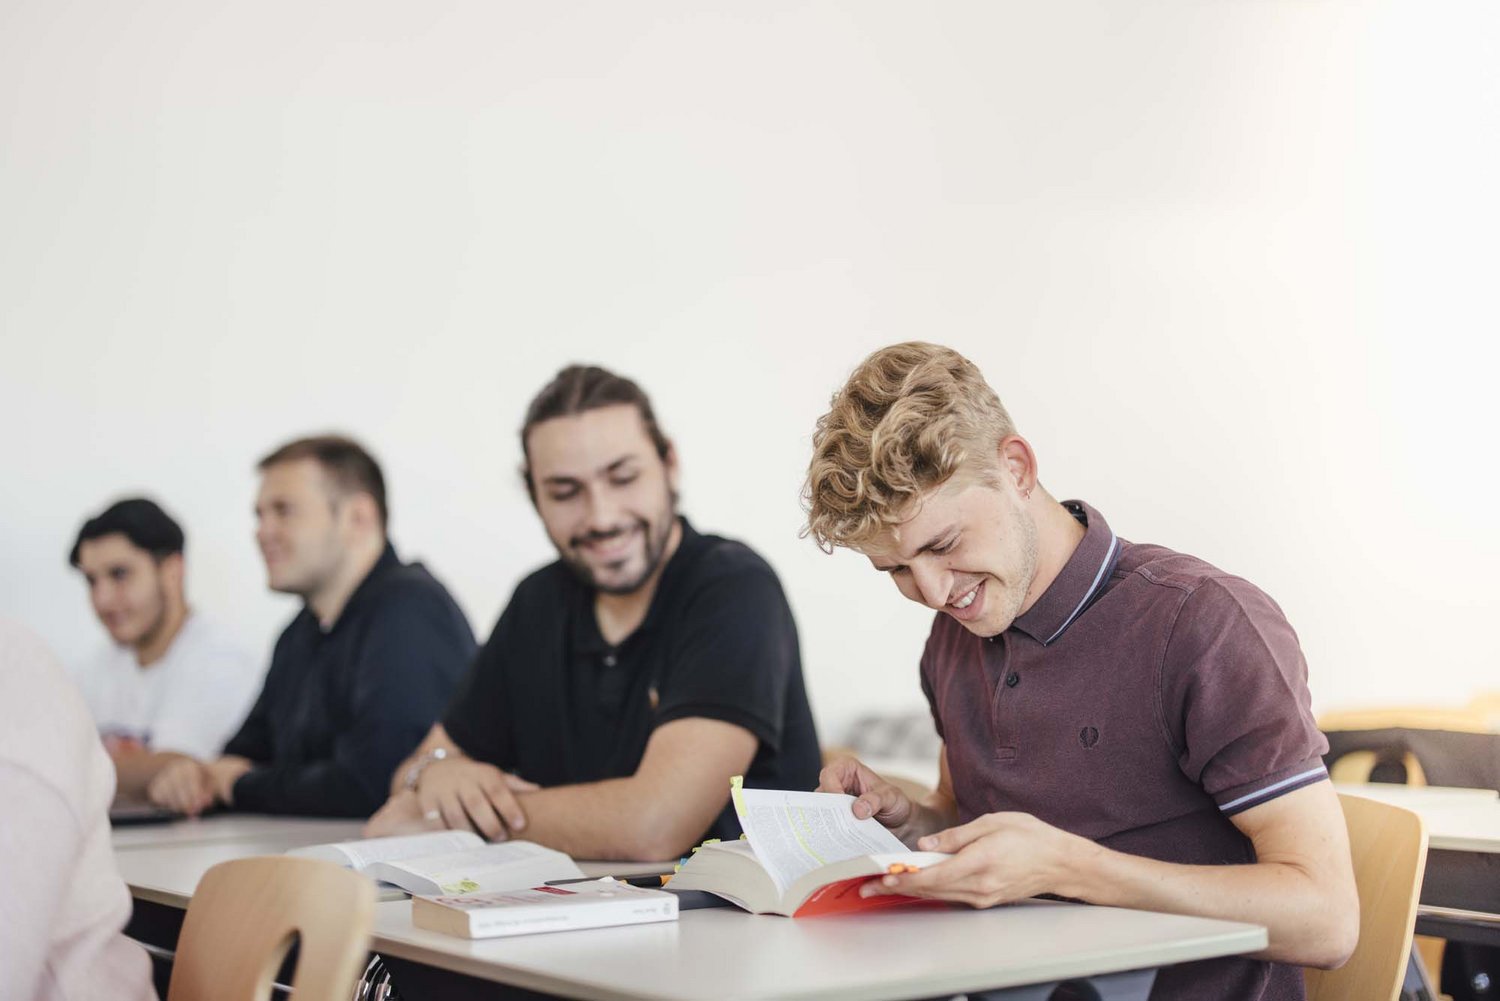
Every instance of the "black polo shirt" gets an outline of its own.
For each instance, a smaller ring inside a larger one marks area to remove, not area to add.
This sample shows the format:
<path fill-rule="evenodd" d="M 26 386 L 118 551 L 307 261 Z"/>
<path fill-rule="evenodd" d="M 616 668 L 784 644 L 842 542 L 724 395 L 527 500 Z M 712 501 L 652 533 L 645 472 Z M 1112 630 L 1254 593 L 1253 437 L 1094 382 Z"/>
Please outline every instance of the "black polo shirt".
<path fill-rule="evenodd" d="M 682 518 L 682 541 L 664 568 L 643 624 L 615 648 L 600 635 L 593 607 L 596 593 L 559 561 L 534 572 L 519 585 L 442 722 L 450 737 L 465 753 L 547 787 L 634 775 L 654 727 L 680 718 L 703 717 L 727 721 L 749 730 L 760 742 L 745 781 L 756 788 L 815 788 L 820 764 L 819 747 L 804 686 L 795 623 L 778 579 L 766 561 L 741 543 L 698 533 Z M 725 807 L 708 836 L 737 837 L 740 829 L 727 802 Z"/>
<path fill-rule="evenodd" d="M 420 564 L 402 564 L 390 545 L 352 595 L 336 622 L 326 632 L 310 609 L 305 606 L 280 635 L 262 691 L 243 726 L 224 748 L 225 755 L 242 755 L 257 764 L 234 785 L 234 808 L 255 812 L 366 817 L 384 802 L 395 767 L 418 745 L 442 711 L 477 648 L 466 618 L 444 587 Z"/>

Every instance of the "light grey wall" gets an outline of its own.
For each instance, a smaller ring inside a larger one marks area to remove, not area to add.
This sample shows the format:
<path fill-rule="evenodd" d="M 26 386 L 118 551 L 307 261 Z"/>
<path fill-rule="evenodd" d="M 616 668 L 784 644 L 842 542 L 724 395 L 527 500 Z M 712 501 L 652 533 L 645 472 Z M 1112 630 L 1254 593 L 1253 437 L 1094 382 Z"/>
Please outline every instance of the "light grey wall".
<path fill-rule="evenodd" d="M 0 2 L 0 557 L 0 609 L 32 622 L 70 659 L 103 641 L 63 557 L 82 516 L 127 490 L 157 494 L 188 524 L 192 597 L 264 647 L 294 606 L 266 593 L 250 537 L 254 458 L 288 435 L 334 427 L 362 436 L 388 465 L 397 544 L 444 577 L 484 634 L 521 573 L 551 555 L 515 479 L 515 430 L 527 397 L 561 365 L 580 358 L 619 367 L 649 388 L 685 462 L 686 509 L 701 526 L 748 539 L 777 565 L 798 613 L 812 692 L 829 737 L 859 710 L 920 704 L 914 665 L 929 619 L 849 553 L 827 558 L 799 538 L 798 492 L 813 421 L 852 365 L 876 346 L 910 337 L 950 342 L 981 364 L 1038 450 L 1048 488 L 1094 502 L 1124 536 L 1185 548 L 1260 583 L 1280 600 L 1305 640 L 1319 706 L 1412 700 L 1449 703 L 1496 682 L 1491 623 L 1500 612 L 1493 437 L 1500 95 L 1489 47 L 1500 25 L 1494 4 L 1471 2 L 668 3 L 72 2 Z"/>

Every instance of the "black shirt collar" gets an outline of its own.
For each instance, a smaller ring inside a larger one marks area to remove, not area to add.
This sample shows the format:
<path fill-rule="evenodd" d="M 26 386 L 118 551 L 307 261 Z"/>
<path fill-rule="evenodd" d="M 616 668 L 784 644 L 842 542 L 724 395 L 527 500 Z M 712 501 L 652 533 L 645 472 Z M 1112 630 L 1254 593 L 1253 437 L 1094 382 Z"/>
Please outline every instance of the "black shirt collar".
<path fill-rule="evenodd" d="M 1012 627 L 1047 646 L 1061 636 L 1105 586 L 1119 557 L 1120 542 L 1101 514 L 1082 501 L 1070 500 L 1062 503 L 1085 527 L 1085 535 L 1057 577 L 1032 607 L 1014 621 Z"/>
<path fill-rule="evenodd" d="M 705 547 L 705 540 L 691 525 L 685 516 L 679 515 L 677 520 L 681 527 L 681 537 L 678 546 L 664 568 L 646 615 L 638 632 L 652 628 L 658 624 L 669 601 L 667 597 L 679 585 L 688 567 L 695 563 Z"/>
<path fill-rule="evenodd" d="M 393 569 L 399 568 L 402 564 L 391 542 L 387 540 L 379 558 L 352 593 L 332 625 L 325 629 L 310 607 L 304 605 L 304 611 L 311 619 L 320 632 L 327 636 L 336 630 L 357 611 L 360 605 L 367 600 L 377 580 Z"/>

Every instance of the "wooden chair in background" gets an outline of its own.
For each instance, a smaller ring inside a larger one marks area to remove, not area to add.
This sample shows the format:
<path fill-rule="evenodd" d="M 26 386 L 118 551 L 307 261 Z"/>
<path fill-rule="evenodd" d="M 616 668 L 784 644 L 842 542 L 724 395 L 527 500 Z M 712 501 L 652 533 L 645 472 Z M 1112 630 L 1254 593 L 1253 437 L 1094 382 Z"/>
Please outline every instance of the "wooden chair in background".
<path fill-rule="evenodd" d="M 376 898 L 374 886 L 367 878 L 329 862 L 287 857 L 254 857 L 222 863 L 206 872 L 191 900 L 183 922 L 167 1001 L 268 1001 L 274 980 L 294 941 L 299 949 L 292 985 L 296 1001 L 348 1001 L 366 960 Z"/>
<path fill-rule="evenodd" d="M 1479 694 L 1473 697 L 1465 708 L 1468 712 L 1477 714 L 1483 722 L 1491 731 L 1500 732 L 1500 691 L 1492 691 Z"/>
<path fill-rule="evenodd" d="M 1408 810 L 1356 796 L 1340 794 L 1348 833 L 1360 903 L 1360 937 L 1353 956 L 1341 969 L 1330 971 L 1307 969 L 1306 975 L 1308 1001 L 1397 1001 L 1405 979 L 1413 938 L 1413 928 L 1426 860 L 1428 839 L 1421 817 Z"/>
<path fill-rule="evenodd" d="M 1390 782 L 1415 786 L 1434 785 L 1500 789 L 1500 692 L 1478 693 L 1464 707 L 1398 706 L 1330 712 L 1320 716 L 1317 723 L 1331 742 L 1327 760 L 1332 780 L 1339 783 Z M 1443 969 L 1447 943 L 1439 938 L 1416 936 L 1416 947 L 1421 975 Z"/>
<path fill-rule="evenodd" d="M 1492 732 L 1483 706 L 1472 705 L 1461 707 L 1399 706 L 1326 712 L 1318 717 L 1317 724 L 1321 730 L 1375 730 L 1391 728 L 1437 730 L 1480 733 Z"/>
<path fill-rule="evenodd" d="M 1329 769 L 1330 779 L 1336 783 L 1363 784 L 1369 783 L 1375 768 L 1383 763 L 1382 756 L 1374 750 L 1358 750 L 1346 753 L 1337 758 Z M 1408 786 L 1424 786 L 1428 785 L 1422 766 L 1414 754 L 1409 751 L 1401 752 L 1399 760 Z"/>

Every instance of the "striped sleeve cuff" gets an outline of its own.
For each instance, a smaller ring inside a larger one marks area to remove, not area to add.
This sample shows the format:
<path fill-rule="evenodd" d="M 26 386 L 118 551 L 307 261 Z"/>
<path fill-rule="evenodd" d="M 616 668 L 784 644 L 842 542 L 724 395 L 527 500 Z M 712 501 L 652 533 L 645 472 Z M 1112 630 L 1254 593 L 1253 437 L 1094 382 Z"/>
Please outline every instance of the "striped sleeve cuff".
<path fill-rule="evenodd" d="M 1214 795 L 1214 800 L 1223 815 L 1230 816 L 1270 801 L 1288 793 L 1328 778 L 1328 773 L 1320 758 L 1314 758 L 1287 769 L 1282 769 L 1254 782 L 1242 784 Z"/>

